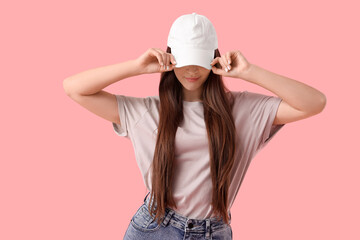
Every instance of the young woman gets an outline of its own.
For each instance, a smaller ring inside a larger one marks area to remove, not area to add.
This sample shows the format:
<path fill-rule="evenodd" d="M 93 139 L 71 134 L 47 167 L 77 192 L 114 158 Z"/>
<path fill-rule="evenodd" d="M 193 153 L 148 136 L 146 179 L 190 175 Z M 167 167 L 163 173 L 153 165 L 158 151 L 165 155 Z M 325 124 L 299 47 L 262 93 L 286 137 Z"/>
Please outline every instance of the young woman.
<path fill-rule="evenodd" d="M 256 155 L 285 124 L 307 118 L 321 112 L 326 105 L 326 98 L 323 93 L 301 82 L 273 73 L 247 61 L 239 50 L 228 51 L 222 57 L 217 47 L 217 39 L 214 27 L 205 16 L 193 13 L 181 16 L 175 20 L 170 30 L 166 52 L 158 48 L 150 48 L 136 59 L 112 65 L 89 70 L 70 77 L 64 80 L 64 88 L 68 96 L 95 114 L 111 122 L 117 135 L 129 138 L 133 143 L 137 162 L 143 177 L 144 182 L 149 192 L 146 196 L 143 203 L 132 218 L 123 239 L 232 239 L 231 218 L 230 210 L 252 158 Z M 101 89 L 109 85 L 132 76 L 161 72 L 159 95 L 142 98 L 112 94 Z M 223 83 L 222 76 L 245 80 L 263 87 L 277 95 L 277 97 L 244 91 L 229 91 Z"/>

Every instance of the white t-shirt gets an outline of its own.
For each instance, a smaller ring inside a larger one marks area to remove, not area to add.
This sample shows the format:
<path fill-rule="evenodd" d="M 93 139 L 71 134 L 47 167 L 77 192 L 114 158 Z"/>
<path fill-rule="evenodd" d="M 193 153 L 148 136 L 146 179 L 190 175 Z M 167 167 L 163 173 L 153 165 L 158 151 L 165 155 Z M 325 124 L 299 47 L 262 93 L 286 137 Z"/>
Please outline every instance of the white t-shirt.
<path fill-rule="evenodd" d="M 203 103 L 183 101 L 184 120 L 177 130 L 175 140 L 175 168 L 173 196 L 177 206 L 176 212 L 184 216 L 195 219 L 203 219 L 215 216 L 211 207 L 212 188 L 207 133 L 203 113 Z M 260 149 L 264 147 L 285 124 L 272 126 L 279 105 L 282 99 L 278 97 L 245 91 L 241 92 L 231 91 L 234 96 L 234 106 L 232 112 L 237 133 L 236 142 L 235 160 L 231 176 L 231 182 L 229 192 L 229 211 L 233 203 L 252 159 Z M 151 172 L 149 168 L 152 161 L 156 143 L 157 131 L 159 120 L 159 111 L 160 103 L 159 96 L 150 96 L 143 98 L 121 95 L 116 95 L 121 125 L 112 122 L 115 133 L 131 140 L 134 148 L 136 161 L 143 177 L 144 184 L 150 192 L 151 188 Z"/>

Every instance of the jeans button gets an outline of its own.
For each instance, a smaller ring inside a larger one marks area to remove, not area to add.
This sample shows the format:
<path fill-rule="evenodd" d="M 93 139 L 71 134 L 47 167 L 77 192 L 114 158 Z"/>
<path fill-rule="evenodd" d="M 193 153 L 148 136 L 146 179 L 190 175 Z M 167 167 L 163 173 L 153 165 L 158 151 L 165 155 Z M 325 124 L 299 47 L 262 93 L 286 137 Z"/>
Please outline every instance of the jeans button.
<path fill-rule="evenodd" d="M 193 228 L 193 223 L 190 222 L 188 225 L 188 226 L 190 229 Z"/>

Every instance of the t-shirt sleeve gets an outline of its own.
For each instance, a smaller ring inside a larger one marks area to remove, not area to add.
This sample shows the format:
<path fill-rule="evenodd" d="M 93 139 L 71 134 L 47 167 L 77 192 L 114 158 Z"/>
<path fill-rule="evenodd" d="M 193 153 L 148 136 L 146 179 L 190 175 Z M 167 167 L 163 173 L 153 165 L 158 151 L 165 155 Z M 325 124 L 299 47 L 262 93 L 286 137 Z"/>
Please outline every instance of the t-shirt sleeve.
<path fill-rule="evenodd" d="M 135 97 L 122 95 L 115 95 L 117 100 L 118 108 L 118 112 L 121 124 L 113 123 L 112 121 L 113 129 L 117 135 L 129 138 L 131 137 L 132 129 L 148 110 L 149 105 L 148 104 L 148 98 Z"/>
<path fill-rule="evenodd" d="M 277 125 L 272 125 L 276 116 L 277 111 L 282 99 L 278 97 L 274 96 L 270 96 L 252 92 L 245 91 L 247 100 L 247 102 L 249 105 L 251 125 L 253 129 L 252 133 L 254 134 L 257 141 L 257 151 L 264 147 L 285 124 Z"/>

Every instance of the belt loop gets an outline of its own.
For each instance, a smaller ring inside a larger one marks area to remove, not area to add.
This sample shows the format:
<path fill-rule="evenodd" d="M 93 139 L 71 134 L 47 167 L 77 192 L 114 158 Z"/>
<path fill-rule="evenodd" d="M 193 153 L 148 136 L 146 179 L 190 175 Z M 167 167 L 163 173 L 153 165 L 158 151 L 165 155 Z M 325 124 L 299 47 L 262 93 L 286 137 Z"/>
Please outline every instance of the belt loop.
<path fill-rule="evenodd" d="M 145 203 L 146 199 L 150 192 L 148 192 L 145 197 L 144 200 Z"/>
<path fill-rule="evenodd" d="M 205 237 L 206 239 L 210 239 L 210 219 L 206 219 L 206 232 Z"/>
<path fill-rule="evenodd" d="M 169 222 L 171 218 L 175 212 L 171 209 L 170 209 L 168 213 L 167 212 L 166 216 L 163 221 L 163 225 L 166 226 L 167 226 L 167 225 Z"/>

